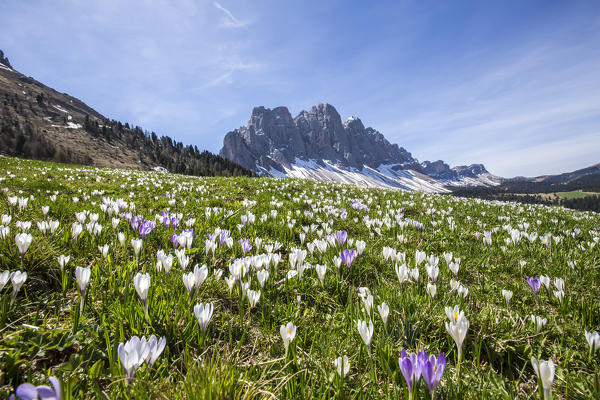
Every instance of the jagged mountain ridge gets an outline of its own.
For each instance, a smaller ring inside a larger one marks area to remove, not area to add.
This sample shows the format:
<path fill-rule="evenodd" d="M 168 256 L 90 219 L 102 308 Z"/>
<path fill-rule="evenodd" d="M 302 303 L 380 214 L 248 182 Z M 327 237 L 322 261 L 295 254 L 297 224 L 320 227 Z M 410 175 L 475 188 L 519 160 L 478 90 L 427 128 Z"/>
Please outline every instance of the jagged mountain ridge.
<path fill-rule="evenodd" d="M 302 111 L 293 119 L 287 107 L 266 108 L 261 106 L 254 108 L 248 124 L 226 134 L 220 155 L 238 163 L 248 169 L 256 171 L 259 175 L 303 177 L 319 180 L 337 181 L 367 186 L 388 187 L 436 192 L 448 192 L 447 185 L 489 186 L 498 184 L 501 179 L 490 174 L 481 163 L 451 168 L 441 160 L 421 163 L 404 148 L 390 142 L 378 131 L 370 127 L 365 127 L 359 118 L 351 117 L 343 122 L 337 110 L 331 104 L 320 104 L 307 111 Z"/>
<path fill-rule="evenodd" d="M 206 151 L 200 152 L 197 147 L 174 141 L 168 136 L 158 137 L 154 132 L 150 133 L 141 128 L 107 118 L 80 100 L 65 93 L 61 93 L 32 78 L 26 76 L 14 69 L 0 49 L 0 154 L 5 155 L 107 167 L 151 169 L 194 175 L 252 175 L 252 172 L 230 161 Z"/>

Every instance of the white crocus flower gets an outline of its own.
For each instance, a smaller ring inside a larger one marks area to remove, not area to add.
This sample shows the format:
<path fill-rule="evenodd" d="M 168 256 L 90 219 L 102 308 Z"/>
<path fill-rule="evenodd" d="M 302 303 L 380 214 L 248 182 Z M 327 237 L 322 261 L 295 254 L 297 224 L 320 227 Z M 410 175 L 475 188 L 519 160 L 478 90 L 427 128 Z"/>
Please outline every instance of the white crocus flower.
<path fill-rule="evenodd" d="M 131 239 L 131 245 L 133 248 L 136 259 L 139 257 L 140 250 L 142 249 L 143 244 L 143 240 L 141 239 Z"/>
<path fill-rule="evenodd" d="M 134 286 L 145 308 L 147 308 L 147 298 L 149 289 L 151 285 L 151 279 L 149 274 L 138 273 L 134 277 Z"/>
<path fill-rule="evenodd" d="M 358 320 L 357 324 L 358 330 L 359 333 L 364 342 L 367 347 L 367 348 L 370 352 L 370 345 L 372 338 L 374 328 L 373 324 L 371 320 L 369 320 L 369 324 L 368 325 L 366 321 Z"/>
<path fill-rule="evenodd" d="M 284 343 L 285 351 L 287 356 L 287 354 L 288 348 L 290 343 L 294 340 L 296 333 L 296 329 L 297 327 L 291 322 L 289 322 L 285 325 L 281 325 L 280 328 L 280 334 Z"/>
<path fill-rule="evenodd" d="M 262 289 L 263 287 L 264 289 L 264 285 L 269 276 L 269 272 L 267 269 L 263 269 L 259 271 L 258 271 L 256 275 L 257 275 L 257 278 Z"/>
<path fill-rule="evenodd" d="M 255 307 L 259 300 L 262 292 L 249 289 L 246 292 L 247 297 L 251 308 Z"/>
<path fill-rule="evenodd" d="M 151 349 L 147 342 L 135 336 L 125 343 L 120 343 L 118 347 L 118 356 L 126 372 L 127 381 L 131 380 L 140 366 L 144 363 L 151 353 Z"/>
<path fill-rule="evenodd" d="M 11 301 L 11 305 L 13 303 L 20 289 L 25 282 L 27 278 L 27 273 L 23 271 L 17 271 L 11 274 L 11 281 L 13 288 L 13 293 Z"/>
<path fill-rule="evenodd" d="M 193 272 L 186 273 L 185 272 L 182 276 L 183 282 L 185 287 L 189 294 L 190 293 L 191 293 L 194 288 L 195 282 L 195 276 Z"/>
<path fill-rule="evenodd" d="M 6 270 L 0 273 L 0 291 L 3 289 L 10 279 L 11 275 L 10 271 Z"/>
<path fill-rule="evenodd" d="M 513 293 L 512 291 L 508 290 L 502 290 L 502 294 L 505 299 L 506 303 L 507 307 L 508 306 L 511 299 L 512 299 Z"/>
<path fill-rule="evenodd" d="M 450 309 L 452 314 L 448 316 L 451 319 L 451 322 L 446 322 L 445 326 L 447 331 L 454 340 L 458 350 L 458 358 L 460 363 L 462 355 L 462 348 L 467 331 L 470 325 L 470 323 L 462 311 L 459 314 L 458 309 L 458 305 L 453 309 L 446 307 L 447 316 Z"/>
<path fill-rule="evenodd" d="M 198 321 L 200 328 L 204 334 L 207 327 L 212 317 L 213 313 L 213 303 L 207 303 L 205 304 L 201 303 L 197 303 L 194 308 L 194 313 Z"/>
<path fill-rule="evenodd" d="M 33 238 L 31 234 L 25 233 L 20 233 L 15 236 L 15 242 L 20 254 L 22 262 L 26 252 L 31 244 Z"/>
<path fill-rule="evenodd" d="M 389 307 L 385 302 L 381 302 L 383 303 L 377 307 L 378 309 L 378 311 L 383 321 L 385 327 L 386 325 L 387 327 L 387 321 L 389 314 Z"/>
<path fill-rule="evenodd" d="M 324 279 L 327 269 L 326 265 L 316 265 L 315 269 L 318 277 L 322 285 L 323 283 L 324 285 Z"/>
<path fill-rule="evenodd" d="M 537 360 L 532 356 L 531 362 L 537 377 L 541 380 L 543 389 L 544 397 L 547 400 L 551 398 L 551 389 L 554 378 L 555 372 L 555 366 L 552 360 L 545 361 L 543 360 Z"/>
<path fill-rule="evenodd" d="M 340 377 L 345 377 L 348 373 L 350 368 L 349 361 L 347 355 L 342 356 L 344 357 L 338 357 L 338 358 L 334 360 L 334 366 L 336 367 L 338 375 L 340 375 Z"/>
<path fill-rule="evenodd" d="M 87 267 L 88 268 L 85 268 L 78 266 L 75 271 L 75 276 L 77 281 L 81 296 L 83 297 L 85 296 L 85 292 L 90 280 L 91 274 L 91 268 Z"/>
<path fill-rule="evenodd" d="M 597 331 L 591 332 L 585 331 L 585 337 L 587 341 L 590 348 L 590 352 L 594 352 L 600 349 L 600 335 Z"/>
<path fill-rule="evenodd" d="M 428 292 L 432 299 L 434 298 L 437 292 L 437 288 L 436 284 L 428 283 L 426 288 Z"/>
<path fill-rule="evenodd" d="M 208 275 L 208 269 L 206 265 L 202 265 L 202 267 L 198 267 L 198 265 L 195 265 L 194 270 L 195 283 L 195 287 L 198 289 L 203 283 Z"/>

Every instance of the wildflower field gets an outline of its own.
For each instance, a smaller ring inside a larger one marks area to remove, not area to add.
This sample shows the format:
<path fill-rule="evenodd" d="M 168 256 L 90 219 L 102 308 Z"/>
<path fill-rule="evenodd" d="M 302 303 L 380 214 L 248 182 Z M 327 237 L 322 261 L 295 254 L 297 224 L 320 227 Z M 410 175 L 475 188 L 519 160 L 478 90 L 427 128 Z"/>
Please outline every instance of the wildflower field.
<path fill-rule="evenodd" d="M 552 207 L 495 202 L 286 179 L 203 178 L 148 172 L 72 166 L 0 157 L 0 398 L 125 399 L 309 398 L 470 399 L 598 399 L 598 372 L 600 368 L 600 216 Z"/>

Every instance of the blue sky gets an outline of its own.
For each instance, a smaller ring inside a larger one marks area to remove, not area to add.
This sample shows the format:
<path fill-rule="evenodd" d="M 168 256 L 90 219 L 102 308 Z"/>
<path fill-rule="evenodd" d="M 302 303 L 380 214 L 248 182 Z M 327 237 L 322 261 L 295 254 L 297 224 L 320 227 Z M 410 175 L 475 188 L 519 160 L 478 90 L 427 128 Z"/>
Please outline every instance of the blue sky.
<path fill-rule="evenodd" d="M 247 123 L 253 106 L 288 106 L 292 115 L 324 101 L 333 104 L 344 119 L 353 114 L 411 152 L 418 160 L 446 160 L 451 166 L 482 161 L 491 172 L 505 177 L 565 172 L 600 162 L 600 1 L 552 1 L 292 1 L 272 0 L 166 1 L 64 0 L 42 1 L 0 0 L 0 45 L 15 68 L 59 90 L 79 98 L 103 114 L 217 153 L 227 132 Z"/>

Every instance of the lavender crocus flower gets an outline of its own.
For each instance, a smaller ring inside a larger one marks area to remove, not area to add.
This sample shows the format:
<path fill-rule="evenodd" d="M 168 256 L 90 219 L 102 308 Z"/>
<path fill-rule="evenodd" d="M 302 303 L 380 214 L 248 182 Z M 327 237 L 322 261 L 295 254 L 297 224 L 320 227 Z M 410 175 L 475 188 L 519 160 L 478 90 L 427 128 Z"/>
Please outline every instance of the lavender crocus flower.
<path fill-rule="evenodd" d="M 170 222 L 173 229 L 176 229 L 180 222 L 180 219 L 176 217 L 172 217 Z"/>
<path fill-rule="evenodd" d="M 535 277 L 526 277 L 526 279 L 529 285 L 535 294 L 537 295 L 540 288 L 541 283 L 539 277 L 537 276 Z"/>
<path fill-rule="evenodd" d="M 220 246 L 221 246 L 226 243 L 227 240 L 230 236 L 230 231 L 228 230 L 222 230 L 220 236 Z"/>
<path fill-rule="evenodd" d="M 161 213 L 163 226 L 164 225 L 167 229 L 170 226 L 171 220 L 169 216 L 168 211 L 162 211 Z"/>
<path fill-rule="evenodd" d="M 416 387 L 421 376 L 425 363 L 427 360 L 427 354 L 423 351 L 417 354 L 414 353 L 408 354 L 404 348 L 401 351 L 401 355 L 398 360 L 400 368 L 409 390 L 410 396 L 412 396 L 413 383 Z"/>
<path fill-rule="evenodd" d="M 442 376 L 445 368 L 446 362 L 445 354 L 441 353 L 436 357 L 432 354 L 424 363 L 422 373 L 424 379 L 427 385 L 429 392 L 433 395 L 436 388 L 439 383 Z"/>
<path fill-rule="evenodd" d="M 61 400 L 61 388 L 60 381 L 55 377 L 50 377 L 49 380 L 52 385 L 52 389 L 51 387 L 45 385 L 35 386 L 29 383 L 24 383 L 18 386 L 15 392 L 15 395 L 11 395 L 9 399 L 35 400 L 39 399 L 50 399 Z"/>
<path fill-rule="evenodd" d="M 347 238 L 347 231 L 343 230 L 344 231 L 337 231 L 335 234 L 336 239 L 339 245 L 341 246 L 346 242 Z"/>
<path fill-rule="evenodd" d="M 141 238 L 144 239 L 150 233 L 155 229 L 156 225 L 153 221 L 144 220 L 140 225 L 139 228 L 139 233 Z"/>
<path fill-rule="evenodd" d="M 250 251 L 251 251 L 252 247 L 252 246 L 250 243 L 249 239 L 240 239 L 240 242 L 243 253 L 245 254 Z"/>
<path fill-rule="evenodd" d="M 353 249 L 344 249 L 339 255 L 341 259 L 346 265 L 349 269 L 354 260 L 356 256 L 356 251 Z"/>
<path fill-rule="evenodd" d="M 171 240 L 175 248 L 179 248 L 178 235 L 175 233 L 171 235 Z"/>

